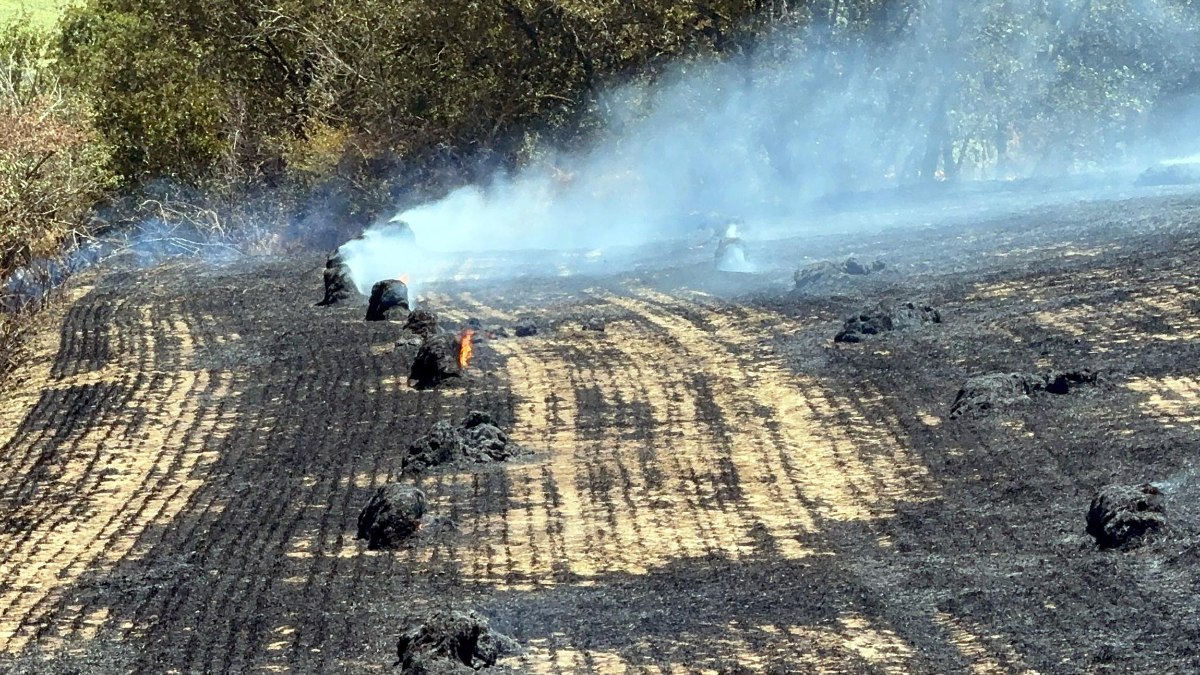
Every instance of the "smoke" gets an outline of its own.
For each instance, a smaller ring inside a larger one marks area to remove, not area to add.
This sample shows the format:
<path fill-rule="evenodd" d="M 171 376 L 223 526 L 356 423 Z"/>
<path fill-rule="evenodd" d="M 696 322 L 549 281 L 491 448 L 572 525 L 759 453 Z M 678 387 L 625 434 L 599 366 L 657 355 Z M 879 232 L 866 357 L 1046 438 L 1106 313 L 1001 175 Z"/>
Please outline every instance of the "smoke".
<path fill-rule="evenodd" d="M 747 259 L 746 251 L 736 224 L 730 224 L 726 229 L 723 237 L 718 247 L 716 255 L 716 268 L 720 271 L 738 273 L 755 273 L 755 265 Z"/>
<path fill-rule="evenodd" d="M 1195 153 L 1195 111 L 1186 94 L 1198 90 L 1196 11 L 1162 0 L 1098 4 L 1081 0 L 960 3 L 948 0 L 897 4 L 891 18 L 871 25 L 812 26 L 778 35 L 721 62 L 682 64 L 652 85 L 629 85 L 599 95 L 594 105 L 605 129 L 587 152 L 544 151 L 517 173 L 496 175 L 486 184 L 469 186 L 397 215 L 413 229 L 421 249 L 379 227 L 342 249 L 361 287 L 404 271 L 435 277 L 460 273 L 464 255 L 525 251 L 512 268 L 490 267 L 496 273 L 580 273 L 629 265 L 648 242 L 679 241 L 685 251 L 709 245 L 709 261 L 733 218 L 744 224 L 744 237 L 803 233 L 829 227 L 824 215 L 832 205 L 899 187 L 1065 175 L 1145 166 L 1167 149 Z"/>

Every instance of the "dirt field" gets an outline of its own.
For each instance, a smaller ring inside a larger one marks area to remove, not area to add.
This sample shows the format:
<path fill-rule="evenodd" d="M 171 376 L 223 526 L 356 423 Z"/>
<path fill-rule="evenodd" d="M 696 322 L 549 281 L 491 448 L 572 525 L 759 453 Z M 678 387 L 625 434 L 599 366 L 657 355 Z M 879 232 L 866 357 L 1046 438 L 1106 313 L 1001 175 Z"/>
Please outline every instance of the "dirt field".
<path fill-rule="evenodd" d="M 604 278 L 525 281 L 488 286 L 448 282 L 430 290 L 429 305 L 447 320 L 505 324 L 533 315 L 544 327 L 538 336 L 487 341 L 464 381 L 422 392 L 406 386 L 410 352 L 395 347 L 397 324 L 361 322 L 362 307 L 318 308 L 322 259 L 245 261 L 219 266 L 179 260 L 142 270 L 113 264 L 74 280 L 62 307 L 43 316 L 34 356 L 7 384 L 0 415 L 0 670 L 10 672 L 377 672 L 391 670 L 401 618 L 427 607 L 475 608 L 525 647 L 496 670 L 541 673 L 825 672 L 832 673 L 1196 672 L 1200 667 L 1200 522 L 1193 462 L 1200 440 L 1200 197 L 1160 196 L 1041 209 L 1027 214 L 841 237 L 816 237 L 759 245 L 750 252 L 771 261 L 884 257 L 890 274 L 802 294 L 715 272 L 698 261 Z M 510 464 L 432 473 L 419 479 L 435 513 L 453 518 L 458 528 L 393 552 L 372 552 L 354 538 L 356 517 L 374 488 L 396 477 L 405 447 L 440 419 L 461 419 L 471 408 L 490 412 L 534 453 Z M 1100 552 L 1083 530 L 1091 493 L 1113 482 L 1157 481 L 1167 494 L 1172 530 L 1144 549 Z M 964 379 L 980 373 L 1081 368 L 1100 371 L 1099 385 L 953 420 L 949 409 Z M 831 341 L 844 318 L 879 301 L 920 300 L 940 309 L 944 323 L 843 345 Z M 604 333 L 578 328 L 592 315 L 608 320 Z"/>

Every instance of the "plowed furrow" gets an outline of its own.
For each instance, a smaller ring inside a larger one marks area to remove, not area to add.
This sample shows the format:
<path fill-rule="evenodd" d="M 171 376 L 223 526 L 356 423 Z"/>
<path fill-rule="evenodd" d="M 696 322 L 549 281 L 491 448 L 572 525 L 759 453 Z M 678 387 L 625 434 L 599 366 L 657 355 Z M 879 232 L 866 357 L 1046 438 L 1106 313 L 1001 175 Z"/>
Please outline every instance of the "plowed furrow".
<path fill-rule="evenodd" d="M 755 339 L 772 328 L 787 330 L 784 318 L 761 314 L 733 325 L 727 317 L 686 306 L 689 311 L 700 315 L 707 324 L 716 327 L 712 334 L 713 355 L 730 364 L 737 364 L 738 384 L 775 421 L 774 430 L 781 452 L 796 454 L 803 459 L 804 474 L 798 477 L 809 496 L 821 504 L 822 513 L 840 519 L 877 518 L 887 514 L 887 504 L 900 499 L 928 499 L 930 486 L 924 469 L 896 438 L 899 421 L 870 387 L 856 391 L 854 399 L 825 387 L 817 379 L 791 375 Z M 675 326 L 679 333 L 689 335 L 695 344 L 703 344 L 702 331 L 668 311 L 680 302 L 662 294 L 642 291 L 656 305 L 643 304 L 643 310 L 650 320 Z M 637 301 L 617 300 L 625 306 Z M 668 309 L 654 310 L 655 305 Z"/>
<path fill-rule="evenodd" d="M 135 487 L 113 486 L 87 493 L 91 502 L 84 514 L 71 514 L 71 524 L 51 525 L 48 529 L 61 533 L 66 529 L 68 540 L 63 549 L 51 555 L 54 560 L 66 561 L 62 577 L 81 578 L 96 560 L 111 565 L 129 559 L 143 530 L 154 522 L 169 502 L 163 495 L 168 494 L 167 485 L 173 482 L 183 484 L 179 474 L 181 470 L 192 471 L 194 458 L 180 453 L 160 452 L 153 454 L 153 464 L 140 478 L 141 482 Z M 171 418 L 166 435 L 173 438 L 193 418 L 185 407 L 179 416 Z M 56 625 L 46 624 L 42 630 L 49 632 L 69 627 L 82 613 L 73 618 L 70 613 L 56 614 Z M 49 594 L 28 611 L 32 615 L 44 615 L 50 613 L 57 594 Z M 207 386 L 207 377 L 199 377 L 189 387 L 183 401 L 191 401 Z M 151 455 L 148 448 L 135 446 L 128 452 Z M 120 460 L 108 457 L 107 468 L 121 472 L 115 466 Z M 113 448 L 109 443 L 102 441 L 98 447 Z M 88 525 L 96 526 L 98 530 L 90 531 Z"/>
<path fill-rule="evenodd" d="M 16 473 L 22 481 L 7 484 L 10 504 L 26 513 L 30 526 L 3 544 L 3 561 L 12 570 L 4 582 L 12 591 L 0 595 L 5 620 L 0 647 L 14 652 L 34 637 L 68 636 L 85 622 L 94 630 L 97 616 L 107 616 L 107 610 L 67 599 L 63 594 L 86 574 L 111 567 L 127 559 L 144 530 L 186 495 L 165 490 L 167 481 L 195 490 L 196 482 L 188 484 L 179 477 L 190 473 L 207 457 L 201 452 L 185 453 L 186 444 L 173 443 L 198 416 L 197 396 L 208 389 L 209 374 L 188 370 L 193 346 L 187 325 L 176 317 L 165 314 L 133 324 L 118 322 L 88 328 L 91 314 L 80 312 L 69 315 L 58 365 L 89 360 L 81 355 L 99 353 L 86 367 L 57 369 L 64 376 L 88 372 L 89 381 L 67 389 L 84 395 L 67 404 L 72 413 L 51 437 L 34 437 L 41 447 L 32 463 Z M 124 331 L 138 335 L 133 352 L 115 354 L 107 347 L 89 346 L 89 341 L 119 342 Z M 76 337 L 71 320 L 85 325 Z M 89 395 L 96 391 L 107 392 L 97 400 Z M 36 453 L 16 453 L 19 458 Z"/>
<path fill-rule="evenodd" d="M 137 508 L 126 516 L 121 526 L 126 534 L 120 539 L 110 539 L 100 555 L 121 565 L 134 561 L 158 558 L 157 553 L 162 553 L 165 559 L 173 559 L 180 555 L 178 551 L 161 551 L 157 547 L 162 538 L 152 544 L 135 526 L 140 522 L 148 523 L 148 527 L 162 528 L 170 524 L 180 507 L 195 490 L 200 478 L 196 473 L 203 471 L 204 461 L 197 461 L 192 457 L 204 453 L 204 441 L 222 415 L 220 410 L 213 407 L 200 407 L 182 435 L 181 442 L 187 451 L 163 457 L 170 460 L 169 466 L 155 468 L 156 477 L 153 483 L 146 486 Z M 197 398 L 204 400 L 218 399 L 227 393 L 230 387 L 232 376 L 221 373 L 211 375 L 201 372 L 198 378 L 198 386 L 205 386 Z M 92 596 L 89 602 L 82 607 L 71 628 L 78 631 L 80 619 L 99 611 L 109 612 L 104 606 L 108 598 L 103 594 Z M 120 555 L 118 543 L 132 542 L 131 547 L 124 555 Z M 139 625 L 137 621 L 129 621 L 128 628 L 132 629 Z M 55 611 L 67 616 L 60 606 Z"/>
<path fill-rule="evenodd" d="M 256 585 L 270 580 L 259 569 L 282 554 L 286 538 L 277 532 L 294 527 L 294 520 L 285 517 L 284 510 L 298 499 L 292 484 L 281 483 L 269 494 L 251 487 L 258 484 L 271 484 L 269 474 L 272 464 L 253 456 L 266 448 L 285 448 L 298 437 L 294 428 L 286 426 L 273 426 L 261 438 L 257 438 L 244 448 L 231 449 L 230 458 L 234 461 L 225 480 L 241 482 L 242 490 L 222 491 L 227 497 L 219 510 L 202 514 L 206 521 L 205 536 L 215 543 L 202 559 L 213 566 L 214 577 L 192 601 L 196 629 L 189 638 L 188 662 L 222 666 L 241 656 L 236 650 L 236 630 L 256 630 L 255 625 L 246 623 L 243 615 L 231 619 L 225 614 L 241 612 L 261 590 Z M 306 393 L 301 380 L 277 395 L 286 400 L 301 401 Z"/>

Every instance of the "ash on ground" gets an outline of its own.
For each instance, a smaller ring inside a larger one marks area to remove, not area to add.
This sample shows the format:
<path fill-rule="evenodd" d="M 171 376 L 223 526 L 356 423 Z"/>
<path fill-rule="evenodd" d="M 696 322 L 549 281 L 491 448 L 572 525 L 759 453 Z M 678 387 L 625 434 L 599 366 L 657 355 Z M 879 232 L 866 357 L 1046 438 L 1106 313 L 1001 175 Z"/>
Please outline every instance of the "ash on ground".
<path fill-rule="evenodd" d="M 350 269 L 339 252 L 335 252 L 327 261 L 323 275 L 324 281 L 324 297 L 319 306 L 331 306 L 348 300 L 359 294 L 356 287 L 352 280 Z"/>
<path fill-rule="evenodd" d="M 403 320 L 409 317 L 409 289 L 403 281 L 391 279 L 377 282 L 372 288 L 365 319 L 367 321 Z"/>
<path fill-rule="evenodd" d="M 441 674 L 468 675 L 481 669 L 495 665 L 502 656 L 517 652 L 520 648 L 514 640 L 493 630 L 485 618 L 473 612 L 460 612 L 445 610 L 437 610 L 419 618 L 410 618 L 406 623 L 397 642 L 397 664 L 403 673 L 427 675 Z"/>
<path fill-rule="evenodd" d="M 844 322 L 843 327 L 834 337 L 835 342 L 844 343 L 857 343 L 863 340 L 864 336 L 881 334 L 887 332 L 915 329 L 931 323 L 938 324 L 942 321 L 940 312 L 931 306 L 909 302 L 893 306 L 881 307 L 873 312 L 860 314 L 849 318 Z"/>
<path fill-rule="evenodd" d="M 1044 374 L 1028 373 L 992 373 L 969 378 L 958 392 L 950 412 L 951 418 L 983 414 L 987 412 L 1029 402 L 1038 393 L 1065 395 L 1082 386 L 1094 386 L 1099 380 L 1099 374 L 1088 370 L 1074 371 L 1056 371 Z"/>
<path fill-rule="evenodd" d="M 370 550 L 395 548 L 412 536 L 421 528 L 426 511 L 426 496 L 422 491 L 412 486 L 395 483 L 390 483 L 379 488 L 359 514 L 357 539 L 365 539 Z"/>
<path fill-rule="evenodd" d="M 1101 549 L 1129 549 L 1144 543 L 1146 536 L 1166 528 L 1167 521 L 1165 505 L 1161 491 L 1149 484 L 1135 485 L 1109 485 L 1099 490 L 1092 500 L 1087 516 L 1087 533 L 1095 538 Z"/>
<path fill-rule="evenodd" d="M 456 426 L 444 421 L 437 422 L 429 433 L 412 444 L 402 462 L 402 473 L 420 473 L 434 467 L 452 465 L 462 465 L 506 461 L 528 451 L 511 441 L 490 416 L 483 412 L 472 411 L 461 424 Z"/>
<path fill-rule="evenodd" d="M 886 264 L 879 260 L 866 264 L 860 262 L 853 256 L 841 263 L 836 263 L 824 261 L 797 270 L 793 276 L 796 290 L 828 290 L 832 287 L 844 285 L 856 279 L 876 276 L 884 272 L 887 268 Z"/>
<path fill-rule="evenodd" d="M 600 317 L 589 317 L 581 322 L 580 326 L 582 330 L 596 332 L 605 332 L 606 328 L 606 322 L 604 318 Z"/>

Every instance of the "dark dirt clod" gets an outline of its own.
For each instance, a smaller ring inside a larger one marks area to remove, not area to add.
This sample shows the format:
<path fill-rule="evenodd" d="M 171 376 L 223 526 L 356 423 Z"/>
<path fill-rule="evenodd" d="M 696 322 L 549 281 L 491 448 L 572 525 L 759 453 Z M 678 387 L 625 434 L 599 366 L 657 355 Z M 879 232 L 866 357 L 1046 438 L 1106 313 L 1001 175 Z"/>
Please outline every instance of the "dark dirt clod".
<path fill-rule="evenodd" d="M 1007 407 L 1027 399 L 1033 393 L 1035 383 L 1041 381 L 1041 377 L 1022 373 L 994 373 L 973 377 L 967 380 L 959 391 L 951 408 L 950 417 L 956 418 L 971 412 L 982 412 L 997 408 Z"/>
<path fill-rule="evenodd" d="M 826 261 L 803 268 L 799 269 L 794 273 L 793 277 L 796 289 L 800 289 L 811 286 L 820 281 L 825 280 L 839 273 L 838 267 L 832 263 Z"/>
<path fill-rule="evenodd" d="M 515 326 L 515 333 L 517 337 L 527 337 L 537 335 L 539 328 L 536 321 L 530 318 L 523 318 L 518 320 Z"/>
<path fill-rule="evenodd" d="M 483 668 L 493 666 L 501 656 L 517 651 L 518 645 L 510 638 L 491 629 L 486 619 L 473 612 L 461 612 L 437 610 L 420 619 L 408 619 L 397 642 L 398 664 L 402 673 L 436 674 L 443 673 L 472 673 Z"/>
<path fill-rule="evenodd" d="M 463 376 L 458 363 L 458 357 L 461 346 L 459 336 L 447 334 L 437 334 L 425 337 L 413 362 L 410 376 L 418 388 L 429 388 L 437 385 L 447 379 Z"/>
<path fill-rule="evenodd" d="M 851 257 L 839 264 L 827 261 L 823 261 L 797 270 L 793 276 L 796 289 L 804 289 L 824 283 L 847 281 L 846 277 L 861 277 L 868 276 L 881 272 L 886 268 L 886 264 L 877 260 L 868 265 L 861 263 L 855 258 Z"/>
<path fill-rule="evenodd" d="M 1071 389 L 1080 385 L 1095 385 L 1099 379 L 1099 374 L 1086 369 L 1078 371 L 1056 371 L 1043 376 L 1044 386 L 1040 389 L 1052 394 L 1063 395 L 1070 393 Z"/>
<path fill-rule="evenodd" d="M 852 257 L 846 260 L 841 266 L 841 271 L 849 275 L 860 276 L 864 276 L 881 271 L 887 266 L 881 261 L 875 261 L 869 266 L 864 265 Z"/>
<path fill-rule="evenodd" d="M 599 317 L 592 317 L 585 320 L 581 323 L 581 328 L 586 331 L 604 332 L 606 329 L 606 323 L 604 319 Z"/>
<path fill-rule="evenodd" d="M 1166 524 L 1166 512 L 1161 491 L 1149 484 L 1135 485 L 1111 485 L 1101 488 L 1093 498 L 1087 516 L 1087 533 L 1095 538 L 1101 549 L 1119 548 L 1124 549 L 1132 548 L 1142 543 L 1144 536 L 1162 529 Z"/>
<path fill-rule="evenodd" d="M 375 550 L 395 547 L 404 540 L 416 533 L 419 528 L 426 509 L 426 498 L 423 492 L 415 487 L 394 483 L 380 487 L 362 510 L 358 519 L 357 539 L 367 539 L 369 549 Z"/>
<path fill-rule="evenodd" d="M 483 321 L 476 317 L 471 317 L 466 321 L 466 326 L 474 331 L 474 340 L 475 342 L 508 337 L 508 331 L 503 326 L 495 325 L 485 325 Z"/>
<path fill-rule="evenodd" d="M 407 317 L 409 308 L 408 295 L 408 287 L 401 281 L 392 279 L 380 281 L 373 285 L 366 315 L 366 321 L 400 320 Z"/>
<path fill-rule="evenodd" d="M 404 326 L 404 329 L 424 338 L 429 338 L 438 334 L 438 327 L 439 321 L 437 315 L 432 311 L 425 309 L 416 309 L 410 313 Z"/>
<path fill-rule="evenodd" d="M 929 323 L 942 323 L 939 311 L 927 305 L 919 305 L 911 302 L 889 307 L 883 307 L 871 313 L 865 313 L 849 318 L 844 322 L 842 330 L 835 335 L 834 342 L 855 343 L 862 341 L 863 336 L 880 334 L 886 332 L 907 330 L 919 327 Z"/>
<path fill-rule="evenodd" d="M 446 421 L 438 421 L 426 436 L 422 437 L 412 444 L 402 462 L 402 472 L 407 473 L 418 473 L 429 467 L 451 463 L 463 455 L 463 439 L 456 428 Z"/>
<path fill-rule="evenodd" d="M 950 417 L 957 418 L 972 413 L 980 413 L 1012 406 L 1029 400 L 1035 393 L 1042 392 L 1058 395 L 1066 395 L 1075 387 L 1082 385 L 1095 385 L 1098 381 L 1098 374 L 1088 370 L 1074 371 L 1056 371 L 1044 374 L 1020 373 L 992 373 L 969 378 L 960 389 L 951 408 Z"/>
<path fill-rule="evenodd" d="M 323 273 L 324 285 L 324 297 L 319 306 L 331 306 L 349 299 L 357 295 L 357 289 L 352 280 L 349 266 L 342 263 L 331 266 L 327 266 Z M 333 263 L 334 259 L 330 259 L 329 263 Z"/>
<path fill-rule="evenodd" d="M 419 473 L 435 466 L 505 461 L 523 453 L 524 449 L 509 440 L 507 436 L 486 413 L 472 411 L 462 423 L 456 427 L 445 421 L 437 422 L 429 433 L 412 444 L 402 463 L 402 472 L 407 473 Z"/>

